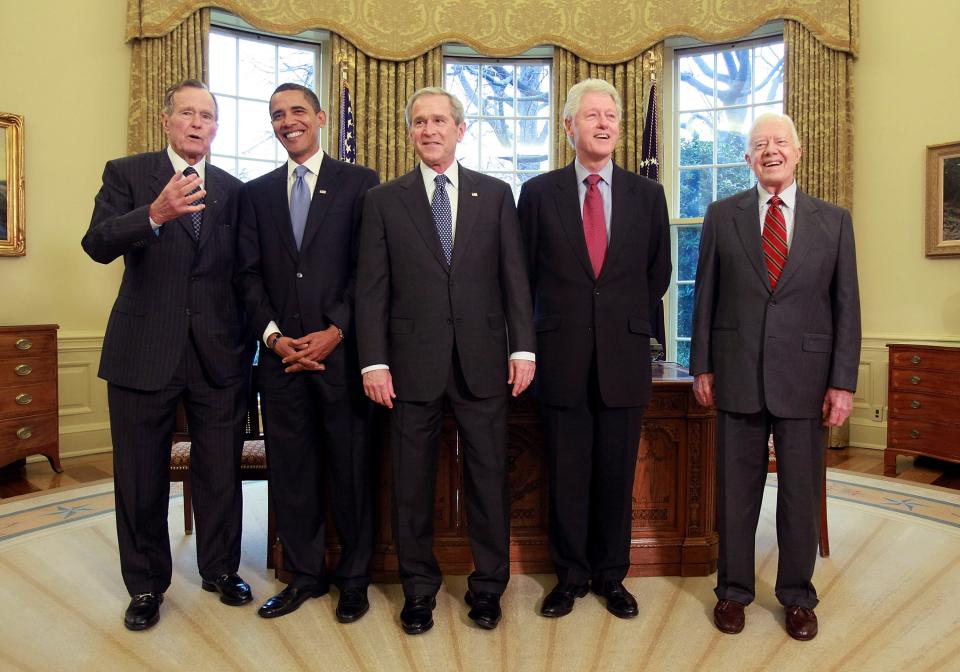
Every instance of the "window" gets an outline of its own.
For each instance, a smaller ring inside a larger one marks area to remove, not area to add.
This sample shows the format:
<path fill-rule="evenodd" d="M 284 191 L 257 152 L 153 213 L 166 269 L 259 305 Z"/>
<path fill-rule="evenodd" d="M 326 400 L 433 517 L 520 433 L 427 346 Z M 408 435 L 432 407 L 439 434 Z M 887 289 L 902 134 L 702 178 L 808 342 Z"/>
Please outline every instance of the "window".
<path fill-rule="evenodd" d="M 286 152 L 274 136 L 269 119 L 269 98 L 278 84 L 289 82 L 299 83 L 318 92 L 321 54 L 320 45 L 223 28 L 216 27 L 211 30 L 209 41 L 209 70 L 211 91 L 216 95 L 219 108 L 219 128 L 211 149 L 211 162 L 244 181 L 263 175 L 287 160 Z"/>
<path fill-rule="evenodd" d="M 510 184 L 516 198 L 524 181 L 550 169 L 551 141 L 551 61 L 541 59 L 485 60 L 470 58 L 447 58 L 445 62 L 445 88 L 460 99 L 464 106 L 467 129 L 463 141 L 458 145 L 457 159 L 467 167 L 501 179 Z"/>
<path fill-rule="evenodd" d="M 755 183 L 754 174 L 744 161 L 750 125 L 757 116 L 765 112 L 782 113 L 784 92 L 784 48 L 781 36 L 726 46 L 676 50 L 674 64 L 674 124 L 676 198 L 671 211 L 678 215 L 681 222 L 673 226 L 674 263 L 675 277 L 671 287 L 671 304 L 670 337 L 677 362 L 688 367 L 695 279 L 700 237 L 700 225 L 708 204 L 750 187 Z"/>

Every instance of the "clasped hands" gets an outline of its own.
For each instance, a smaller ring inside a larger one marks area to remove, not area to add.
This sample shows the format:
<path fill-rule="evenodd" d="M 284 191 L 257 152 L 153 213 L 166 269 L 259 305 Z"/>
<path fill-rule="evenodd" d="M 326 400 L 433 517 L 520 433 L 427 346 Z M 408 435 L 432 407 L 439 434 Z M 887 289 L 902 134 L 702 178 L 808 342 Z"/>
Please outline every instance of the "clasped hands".
<path fill-rule="evenodd" d="M 168 182 L 150 207 L 149 212 L 149 217 L 157 226 L 185 215 L 200 211 L 206 207 L 203 203 L 193 205 L 196 201 L 205 197 L 206 192 L 201 186 L 199 175 L 195 174 L 186 176 L 178 171 Z M 199 187 L 199 191 L 193 191 Z"/>
<path fill-rule="evenodd" d="M 323 362 L 337 346 L 341 340 L 340 331 L 334 324 L 326 329 L 309 333 L 296 339 L 282 335 L 273 346 L 273 350 L 281 359 L 283 364 L 287 365 L 284 370 L 288 373 L 304 371 L 321 371 L 326 369 Z"/>

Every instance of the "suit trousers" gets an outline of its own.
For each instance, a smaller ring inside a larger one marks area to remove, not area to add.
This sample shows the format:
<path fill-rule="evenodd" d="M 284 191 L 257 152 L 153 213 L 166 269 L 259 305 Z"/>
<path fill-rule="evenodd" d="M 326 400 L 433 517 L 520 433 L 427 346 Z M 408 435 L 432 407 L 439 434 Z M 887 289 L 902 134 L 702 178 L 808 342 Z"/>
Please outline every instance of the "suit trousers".
<path fill-rule="evenodd" d="M 568 408 L 541 404 L 548 458 L 550 521 L 550 550 L 559 582 L 583 586 L 589 581 L 622 580 L 629 570 L 632 517 L 632 498 L 637 456 L 645 406 L 614 408 L 606 406 L 601 398 L 595 364 L 589 375 L 588 392 L 580 403 Z"/>
<path fill-rule="evenodd" d="M 371 491 L 370 424 L 371 405 L 356 391 L 328 385 L 322 378 L 323 373 L 303 372 L 287 374 L 271 365 L 278 372 L 259 377 L 268 460 L 270 493 L 276 512 L 277 532 L 283 547 L 285 569 L 294 575 L 289 585 L 298 587 L 316 583 L 327 584 L 331 581 L 326 568 L 326 496 L 329 486 L 331 510 L 342 550 L 338 564 L 333 573 L 332 582 L 342 589 L 367 586 L 370 582 L 369 567 L 373 541 L 373 504 Z M 263 352 L 261 357 L 276 357 L 273 353 Z"/>
<path fill-rule="evenodd" d="M 825 429 L 820 418 L 777 418 L 764 409 L 757 413 L 743 414 L 718 411 L 717 465 L 719 554 L 716 596 L 749 605 L 755 598 L 755 538 L 768 469 L 768 438 L 772 430 L 776 455 L 778 478 L 776 524 L 779 554 L 775 594 L 784 606 L 796 605 L 812 609 L 819 601 L 812 580 L 818 547 L 821 494 L 825 454 Z"/>
<path fill-rule="evenodd" d="M 506 430 L 507 388 L 504 380 L 504 394 L 488 398 L 478 398 L 470 393 L 462 374 L 455 351 L 444 395 L 429 402 L 395 402 L 391 420 L 393 487 L 393 527 L 404 596 L 435 595 L 442 583 L 441 571 L 433 551 L 436 477 L 437 462 L 444 415 L 444 400 L 448 401 L 458 424 L 459 440 L 464 462 L 465 493 L 468 528 L 475 569 L 467 580 L 470 591 L 503 594 L 509 579 L 509 505 L 506 458 Z"/>
<path fill-rule="evenodd" d="M 240 466 L 248 380 L 244 377 L 224 387 L 216 387 L 210 381 L 191 337 L 187 341 L 181 361 L 169 383 L 160 391 L 142 391 L 108 383 L 108 397 L 113 447 L 117 531 L 123 580 L 130 595 L 148 592 L 164 592 L 170 584 L 172 568 L 167 516 L 169 507 L 171 442 L 178 402 L 182 400 L 190 432 L 191 444 L 190 480 L 196 524 L 197 562 L 202 579 L 213 581 L 220 575 L 237 571 L 239 566 L 242 524 L 242 499 Z"/>

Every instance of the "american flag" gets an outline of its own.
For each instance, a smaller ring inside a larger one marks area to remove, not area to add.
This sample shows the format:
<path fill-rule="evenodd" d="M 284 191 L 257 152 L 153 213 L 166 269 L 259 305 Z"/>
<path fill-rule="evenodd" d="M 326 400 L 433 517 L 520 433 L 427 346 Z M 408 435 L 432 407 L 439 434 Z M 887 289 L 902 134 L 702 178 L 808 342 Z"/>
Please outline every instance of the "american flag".
<path fill-rule="evenodd" d="M 353 110 L 348 86 L 344 83 L 342 89 L 340 114 L 339 147 L 340 159 L 349 163 L 356 163 L 356 141 Z"/>
<path fill-rule="evenodd" d="M 648 106 L 644 126 L 641 156 L 638 168 L 638 173 L 655 181 L 659 182 L 659 165 L 657 157 L 657 147 L 658 125 L 656 106 L 656 81 L 651 84 L 648 100 Z"/>

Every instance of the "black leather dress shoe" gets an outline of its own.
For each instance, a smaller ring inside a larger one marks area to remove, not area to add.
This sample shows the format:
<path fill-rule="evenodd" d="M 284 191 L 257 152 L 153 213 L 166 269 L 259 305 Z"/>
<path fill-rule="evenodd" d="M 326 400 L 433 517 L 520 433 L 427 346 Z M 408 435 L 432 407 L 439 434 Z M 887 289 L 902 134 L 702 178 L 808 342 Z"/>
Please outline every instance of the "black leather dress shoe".
<path fill-rule="evenodd" d="M 416 595 L 418 596 L 407 597 L 400 615 L 401 624 L 405 633 L 412 635 L 421 634 L 429 630 L 433 627 L 432 611 L 436 605 L 435 597 L 428 595 Z"/>
<path fill-rule="evenodd" d="M 575 599 L 582 597 L 587 593 L 587 586 L 583 586 L 563 583 L 558 583 L 546 597 L 543 601 L 540 611 L 541 615 L 553 618 L 565 616 L 571 612 L 574 606 Z"/>
<path fill-rule="evenodd" d="M 144 593 L 133 596 L 125 612 L 124 623 L 126 628 L 133 631 L 145 630 L 158 622 L 159 618 L 159 608 L 164 599 L 162 593 Z"/>
<path fill-rule="evenodd" d="M 236 572 L 229 574 L 224 574 L 220 576 L 213 582 L 202 580 L 202 588 L 206 591 L 219 593 L 221 602 L 231 606 L 239 606 L 251 602 L 253 598 L 250 587 Z"/>
<path fill-rule="evenodd" d="M 624 586 L 621 581 L 609 580 L 601 582 L 593 582 L 592 587 L 593 592 L 605 598 L 607 611 L 618 617 L 626 619 L 636 617 L 639 612 L 637 603 L 634 597 Z"/>
<path fill-rule="evenodd" d="M 320 597 L 327 594 L 330 589 L 327 585 L 318 583 L 300 587 L 288 586 L 279 593 L 268 599 L 258 610 L 258 615 L 264 618 L 272 618 L 282 616 L 292 612 L 299 608 L 308 598 Z"/>
<path fill-rule="evenodd" d="M 494 629 L 501 619 L 502 615 L 500 604 L 500 594 L 487 592 L 473 592 L 468 590 L 465 595 L 465 601 L 471 608 L 467 616 L 476 623 L 479 627 L 490 630 Z"/>
<path fill-rule="evenodd" d="M 367 586 L 354 587 L 341 590 L 338 604 L 335 611 L 337 620 L 341 623 L 350 623 L 358 620 L 369 610 L 369 603 L 367 595 Z"/>

